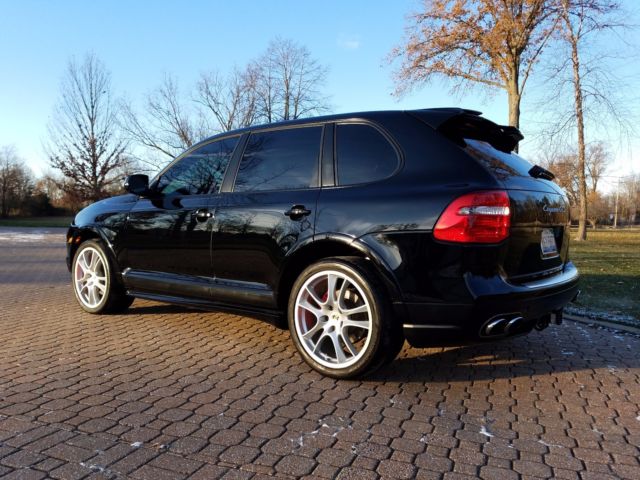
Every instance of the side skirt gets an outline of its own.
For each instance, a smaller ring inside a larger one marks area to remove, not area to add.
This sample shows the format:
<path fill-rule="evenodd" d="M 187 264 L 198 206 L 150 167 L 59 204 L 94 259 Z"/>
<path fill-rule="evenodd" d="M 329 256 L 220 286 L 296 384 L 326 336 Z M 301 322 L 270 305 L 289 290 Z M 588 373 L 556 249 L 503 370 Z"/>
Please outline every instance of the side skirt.
<path fill-rule="evenodd" d="M 177 305 L 208 311 L 218 311 L 248 316 L 265 321 L 277 327 L 285 328 L 286 324 L 283 312 L 271 309 L 252 308 L 248 307 L 232 305 L 196 298 L 190 298 L 145 292 L 128 289 L 126 294 L 134 297 L 144 299 Z"/>

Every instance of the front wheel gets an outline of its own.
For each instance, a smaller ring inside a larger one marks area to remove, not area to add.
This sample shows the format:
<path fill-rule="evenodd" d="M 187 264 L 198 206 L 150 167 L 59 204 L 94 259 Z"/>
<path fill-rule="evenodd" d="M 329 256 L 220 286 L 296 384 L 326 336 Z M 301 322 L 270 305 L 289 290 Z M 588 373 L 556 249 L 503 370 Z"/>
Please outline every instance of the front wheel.
<path fill-rule="evenodd" d="M 300 274 L 291 291 L 288 313 L 289 327 L 294 344 L 305 361 L 316 370 L 326 375 L 338 378 L 352 378 L 374 370 L 398 353 L 397 347 L 399 331 L 390 314 L 389 303 L 386 293 L 365 261 L 357 258 L 335 258 L 321 261 L 309 267 Z"/>
<path fill-rule="evenodd" d="M 72 281 L 76 298 L 83 309 L 90 313 L 113 313 L 126 310 L 133 301 L 132 297 L 127 296 L 123 288 L 114 279 L 108 257 L 101 243 L 95 240 L 90 240 L 81 244 L 74 256 L 72 267 Z"/>

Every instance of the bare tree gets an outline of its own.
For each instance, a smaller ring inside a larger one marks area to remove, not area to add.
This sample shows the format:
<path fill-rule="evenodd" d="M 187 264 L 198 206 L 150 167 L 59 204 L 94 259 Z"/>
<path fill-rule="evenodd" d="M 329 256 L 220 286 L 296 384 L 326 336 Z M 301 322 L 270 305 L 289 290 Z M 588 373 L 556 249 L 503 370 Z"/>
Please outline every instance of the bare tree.
<path fill-rule="evenodd" d="M 146 96 L 142 114 L 136 112 L 131 103 L 123 102 L 120 121 L 121 126 L 131 140 L 157 153 L 161 153 L 166 158 L 173 158 L 205 136 L 202 126 L 187 101 L 183 99 L 176 79 L 169 75 L 165 75 L 162 84 Z M 138 159 L 155 167 L 157 165 L 152 158 Z"/>
<path fill-rule="evenodd" d="M 402 45 L 391 51 L 390 60 L 400 58 L 402 63 L 396 75 L 397 94 L 401 94 L 413 87 L 437 77 L 455 81 L 454 89 L 473 84 L 503 89 L 507 92 L 509 109 L 509 125 L 519 128 L 521 98 L 532 69 L 547 42 L 554 27 L 546 0 L 425 0 L 422 10 L 411 15 L 406 38 Z"/>
<path fill-rule="evenodd" d="M 327 108 L 327 100 L 319 91 L 326 78 L 327 68 L 311 57 L 307 48 L 292 41 L 278 38 L 270 43 L 265 53 L 242 69 L 235 69 L 228 75 L 215 71 L 202 74 L 190 96 L 183 97 L 174 78 L 166 75 L 162 84 L 148 95 L 141 112 L 137 111 L 130 102 L 123 104 L 120 124 L 131 140 L 151 152 L 159 153 L 163 159 L 156 161 L 152 156 L 137 159 L 154 167 L 176 156 L 200 140 L 214 133 L 227 131 L 263 122 L 267 123 L 304 117 L 321 112 Z"/>
<path fill-rule="evenodd" d="M 234 69 L 230 75 L 224 76 L 220 72 L 214 71 L 201 75 L 197 85 L 195 101 L 204 108 L 204 117 L 213 116 L 214 121 L 212 127 L 210 122 L 206 120 L 208 130 L 224 132 L 253 125 L 256 121 L 258 116 L 255 92 L 254 79 L 249 70 L 244 72 Z"/>
<path fill-rule="evenodd" d="M 569 150 L 568 152 L 552 154 L 544 158 L 540 159 L 539 163 L 544 167 L 553 172 L 555 176 L 555 180 L 560 186 L 564 188 L 572 206 L 578 206 L 580 202 L 579 183 L 579 178 L 576 174 L 579 167 L 579 158 L 576 150 Z M 611 162 L 611 155 L 604 142 L 595 142 L 588 145 L 586 149 L 586 174 L 585 178 L 588 186 L 588 195 L 592 195 L 587 199 L 596 198 L 600 198 L 595 194 L 599 194 L 598 188 L 600 181 L 605 174 Z"/>
<path fill-rule="evenodd" d="M 291 40 L 278 37 L 271 41 L 266 51 L 256 60 L 249 65 L 245 74 L 248 83 L 251 87 L 256 98 L 259 118 L 266 123 L 284 120 L 295 119 L 320 113 L 328 109 L 328 99 L 321 94 L 320 88 L 326 80 L 328 69 L 312 57 L 308 49 Z"/>
<path fill-rule="evenodd" d="M 19 158 L 14 147 L 10 146 L 3 146 L 0 150 L 0 216 L 4 218 L 8 216 L 12 210 L 18 209 L 28 196 L 30 195 L 33 184 L 32 174 L 22 163 Z"/>
<path fill-rule="evenodd" d="M 611 156 L 609 151 L 606 147 L 603 142 L 596 142 L 591 144 L 587 145 L 586 150 L 586 160 L 585 158 L 586 175 L 590 192 L 594 193 L 598 191 L 598 186 L 599 182 L 606 172 L 611 162 Z"/>
<path fill-rule="evenodd" d="M 120 136 L 116 118 L 116 108 L 112 100 L 110 74 L 95 55 L 87 54 L 82 62 L 70 60 L 61 88 L 61 97 L 49 124 L 50 143 L 45 147 L 51 165 L 72 181 L 66 184 L 68 188 L 73 188 L 85 200 L 95 201 L 105 196 L 109 187 L 119 179 L 113 174 L 127 163 L 125 152 L 128 143 Z"/>
<path fill-rule="evenodd" d="M 588 163 L 588 146 L 585 134 L 589 117 L 593 120 L 592 125 L 607 123 L 608 127 L 627 132 L 633 128 L 629 122 L 632 116 L 625 112 L 627 99 L 620 101 L 616 96 L 621 84 L 606 66 L 607 55 L 600 49 L 593 47 L 600 33 L 613 30 L 624 25 L 614 17 L 620 13 L 620 4 L 614 0 L 553 0 L 554 14 L 558 22 L 558 41 L 551 57 L 549 72 L 545 85 L 550 94 L 549 103 L 555 115 L 547 134 L 553 137 L 572 137 L 577 145 L 575 173 L 578 189 L 578 229 L 576 240 L 585 240 L 587 236 L 589 193 L 588 180 L 590 173 Z M 566 107 L 561 100 L 571 91 L 572 104 L 564 112 L 558 111 Z M 597 179 L 591 190 L 597 189 Z"/>

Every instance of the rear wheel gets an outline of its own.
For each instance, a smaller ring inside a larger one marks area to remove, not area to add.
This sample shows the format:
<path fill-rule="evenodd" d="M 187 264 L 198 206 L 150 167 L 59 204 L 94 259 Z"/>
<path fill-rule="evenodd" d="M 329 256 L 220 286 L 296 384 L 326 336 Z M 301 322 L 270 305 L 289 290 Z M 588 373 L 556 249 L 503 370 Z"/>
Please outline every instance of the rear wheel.
<path fill-rule="evenodd" d="M 396 356 L 402 344 L 402 337 L 391 316 L 386 293 L 364 260 L 350 257 L 328 259 L 314 264 L 302 272 L 292 288 L 289 303 L 289 326 L 293 342 L 303 358 L 311 367 L 324 374 L 339 378 L 348 378 L 371 372 Z"/>
<path fill-rule="evenodd" d="M 126 310 L 133 301 L 133 297 L 127 296 L 123 288 L 114 278 L 109 260 L 101 243 L 95 240 L 90 240 L 81 244 L 74 257 L 72 265 L 72 279 L 75 295 L 81 307 L 86 311 L 92 313 L 112 313 Z"/>

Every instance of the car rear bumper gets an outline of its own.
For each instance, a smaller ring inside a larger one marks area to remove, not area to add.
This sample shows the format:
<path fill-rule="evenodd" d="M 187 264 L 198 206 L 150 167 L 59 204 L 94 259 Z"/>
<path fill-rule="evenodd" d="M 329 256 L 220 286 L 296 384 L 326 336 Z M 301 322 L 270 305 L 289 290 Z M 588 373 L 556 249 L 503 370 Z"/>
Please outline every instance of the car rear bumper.
<path fill-rule="evenodd" d="M 495 339 L 502 337 L 529 332 L 538 323 L 548 321 L 549 315 L 560 310 L 574 299 L 578 293 L 579 274 L 573 263 L 568 262 L 562 272 L 554 276 L 527 283 L 517 284 L 510 283 L 501 276 L 481 277 L 469 274 L 465 276 L 464 280 L 472 298 L 471 302 L 457 304 L 447 303 L 413 303 L 403 302 L 401 308 L 404 312 L 403 328 L 406 338 L 411 345 L 418 347 L 448 344 L 456 344 Z M 487 327 L 493 322 L 493 327 Z"/>

